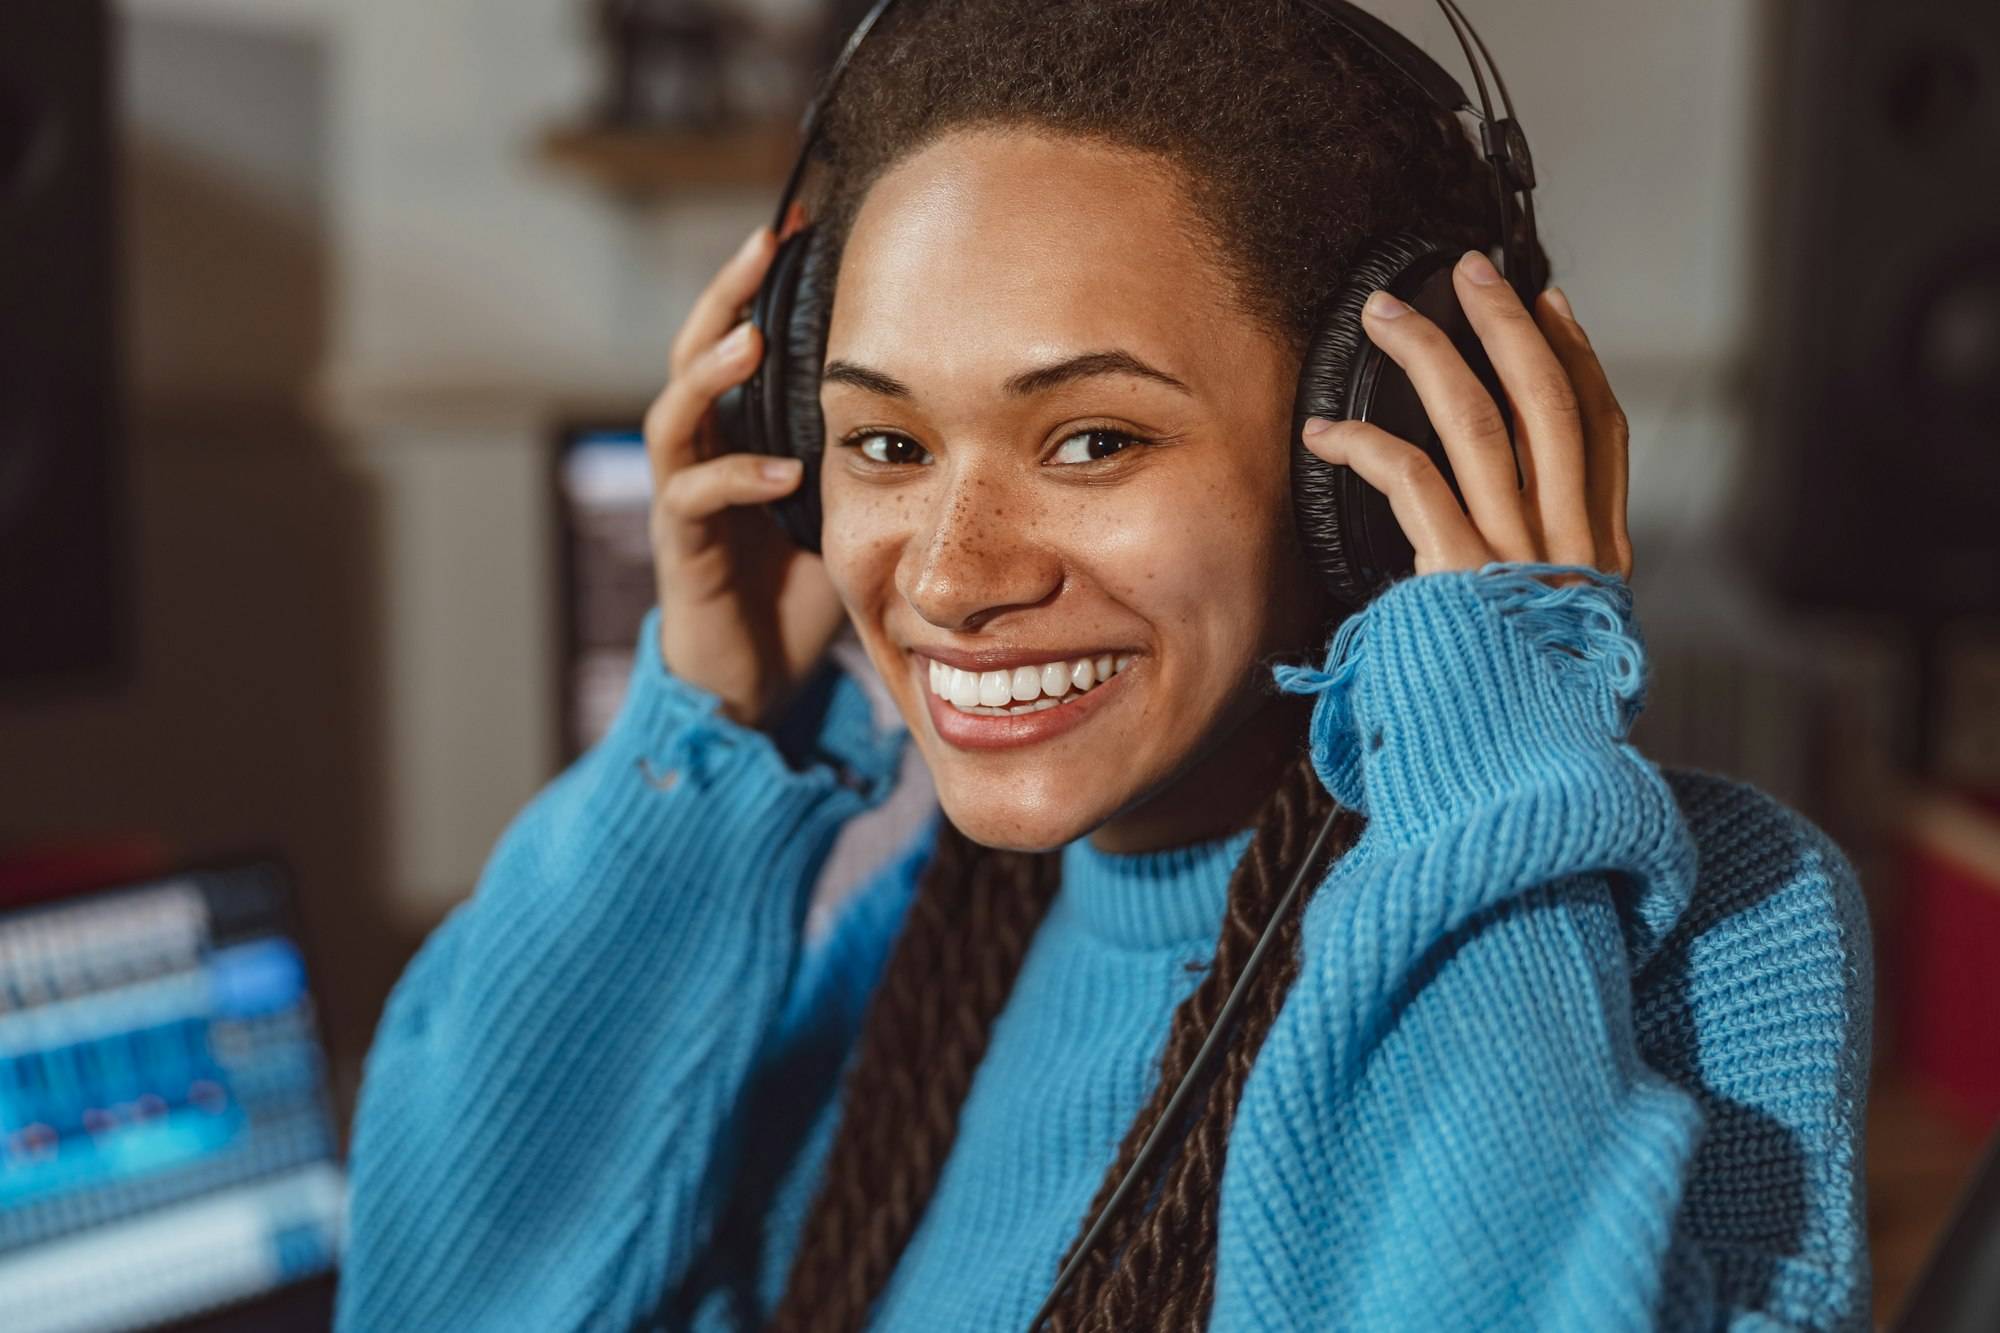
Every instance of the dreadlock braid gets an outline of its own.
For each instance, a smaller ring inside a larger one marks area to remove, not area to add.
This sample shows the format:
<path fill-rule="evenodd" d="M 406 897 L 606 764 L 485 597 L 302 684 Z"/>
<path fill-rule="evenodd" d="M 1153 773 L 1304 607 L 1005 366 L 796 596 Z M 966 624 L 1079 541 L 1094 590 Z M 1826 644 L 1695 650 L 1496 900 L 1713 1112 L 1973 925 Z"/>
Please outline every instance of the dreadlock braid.
<path fill-rule="evenodd" d="M 1059 882 L 1056 855 L 1003 852 L 977 846 L 946 821 L 860 1031 L 857 1057 L 844 1083 L 844 1103 L 866 1113 L 843 1115 L 772 1329 L 795 1333 L 859 1329 L 922 1214 L 956 1135 L 958 1115 L 992 1028 Z"/>
<path fill-rule="evenodd" d="M 1087 1333 L 1098 1330 L 1177 1330 L 1202 1328 L 1214 1295 L 1214 1239 L 1219 1183 L 1226 1141 L 1252 1065 L 1296 975 L 1298 930 L 1303 897 L 1280 924 L 1273 954 L 1252 981 L 1222 1065 L 1185 1119 L 1177 1151 L 1154 1159 L 1046 1325 L 1051 1333 Z M 1252 842 L 1232 874 L 1225 918 L 1212 963 L 1199 986 L 1176 1008 L 1155 1092 L 1136 1117 L 1086 1214 L 1085 1226 L 1116 1189 L 1161 1117 L 1244 967 L 1279 899 L 1333 803 L 1304 757 L 1287 772 L 1261 814 Z M 1360 819 L 1349 811 L 1330 841 L 1334 858 L 1352 844 Z M 1082 1238 L 1081 1227 L 1063 1262 L 1067 1263 Z"/>

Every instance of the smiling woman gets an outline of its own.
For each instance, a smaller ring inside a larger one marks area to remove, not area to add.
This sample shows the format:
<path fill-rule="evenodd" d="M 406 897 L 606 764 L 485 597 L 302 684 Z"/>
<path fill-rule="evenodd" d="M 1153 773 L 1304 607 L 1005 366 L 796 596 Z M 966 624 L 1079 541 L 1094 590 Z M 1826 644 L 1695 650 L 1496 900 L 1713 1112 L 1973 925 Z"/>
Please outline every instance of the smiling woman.
<path fill-rule="evenodd" d="M 1310 651 L 1319 615 L 1291 533 L 1288 434 L 1297 359 L 1281 335 L 1255 317 L 1201 235 L 1182 176 L 1156 156 L 1011 128 L 949 132 L 884 172 L 854 215 L 840 262 L 820 398 L 830 452 L 822 474 L 825 569 L 922 748 L 954 825 L 982 846 L 1056 848 L 1088 833 L 1103 850 L 1134 851 L 1217 836 L 1248 824 L 1294 752 L 1305 721 L 1297 699 L 1279 701 L 1258 662 Z M 1063 707 L 1004 719 L 968 711 L 1013 702 L 1016 669 L 1073 662 Z M 932 662 L 957 673 L 945 691 L 930 688 Z M 1203 540 L 1188 541 L 1191 514 L 1204 515 Z M 1106 656 L 1114 669 L 1099 689 L 1095 662 Z"/>
<path fill-rule="evenodd" d="M 741 312 L 802 250 L 755 232 L 687 316 L 648 424 L 660 597 L 618 726 L 509 828 L 472 901 L 435 935 L 398 986 L 371 1053 L 356 1132 L 342 1328 L 1023 1329 L 1849 1327 L 1869 1308 L 1856 1153 L 1869 1038 L 1869 942 L 1849 864 L 1812 825 L 1747 786 L 1654 766 L 1624 741 L 1646 681 L 1629 588 L 1624 417 L 1567 299 L 1518 280 L 1541 263 L 1454 119 L 1338 6 L 1272 0 L 944 0 L 890 11 L 831 100 L 796 333 L 801 458 L 722 449 L 716 399 L 759 373 L 763 334 Z M 801 929 L 814 878 L 842 824 L 884 794 L 904 736 L 875 731 L 861 690 L 825 653 L 851 623 L 936 779 L 941 818 L 810 945 Z M 1299 470 L 1329 465 L 1386 497 L 1415 569 L 1360 606 L 1310 562 Z M 1449 462 L 1372 420 L 1297 419 L 1329 309 L 1352 297 L 1356 333 L 1404 373 Z M 1498 381 L 1490 391 L 1451 328 L 1367 281 L 1373 240 L 1408 234 L 1447 248 L 1434 273 Z M 818 500 L 818 553 L 787 543 L 766 503 Z"/>

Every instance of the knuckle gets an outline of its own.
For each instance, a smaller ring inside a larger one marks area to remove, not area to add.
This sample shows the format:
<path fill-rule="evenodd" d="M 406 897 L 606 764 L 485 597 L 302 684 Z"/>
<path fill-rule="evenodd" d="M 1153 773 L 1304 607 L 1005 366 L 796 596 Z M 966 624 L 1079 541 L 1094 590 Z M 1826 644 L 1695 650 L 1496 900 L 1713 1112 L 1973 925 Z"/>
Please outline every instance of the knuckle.
<path fill-rule="evenodd" d="M 1497 405 L 1490 398 L 1482 394 L 1477 401 L 1470 401 L 1457 405 L 1448 417 L 1455 431 L 1465 438 L 1484 439 L 1505 435 L 1505 421 Z"/>
<path fill-rule="evenodd" d="M 685 325 L 676 336 L 670 348 L 669 359 L 670 373 L 677 375 L 683 372 L 694 355 L 696 350 L 693 337 L 693 330 Z"/>
<path fill-rule="evenodd" d="M 687 377 L 698 382 L 702 392 L 711 398 L 741 376 L 739 366 L 747 360 L 749 348 L 747 343 L 732 344 L 729 338 L 725 337 L 705 348 L 690 364 Z"/>
<path fill-rule="evenodd" d="M 671 518 L 681 519 L 690 517 L 694 511 L 694 504 L 700 484 L 700 478 L 695 469 L 684 469 L 668 477 L 661 487 L 658 498 L 658 508 Z"/>
<path fill-rule="evenodd" d="M 656 451 L 662 447 L 672 408 L 670 397 L 671 387 L 661 391 L 648 406 L 643 419 L 643 434 L 649 448 Z"/>
<path fill-rule="evenodd" d="M 1427 483 L 1429 475 L 1437 470 L 1427 455 L 1413 446 L 1406 446 L 1398 451 L 1390 467 L 1393 484 L 1411 491 L 1418 490 Z"/>
<path fill-rule="evenodd" d="M 1602 419 L 1605 429 L 1620 441 L 1630 440 L 1630 421 L 1627 412 L 1616 400 L 1608 400 L 1602 410 Z"/>
<path fill-rule="evenodd" d="M 1532 375 L 1527 386 L 1530 401 L 1545 413 L 1566 417 L 1576 417 L 1579 413 L 1579 402 L 1574 386 L 1559 366 L 1542 367 Z"/>

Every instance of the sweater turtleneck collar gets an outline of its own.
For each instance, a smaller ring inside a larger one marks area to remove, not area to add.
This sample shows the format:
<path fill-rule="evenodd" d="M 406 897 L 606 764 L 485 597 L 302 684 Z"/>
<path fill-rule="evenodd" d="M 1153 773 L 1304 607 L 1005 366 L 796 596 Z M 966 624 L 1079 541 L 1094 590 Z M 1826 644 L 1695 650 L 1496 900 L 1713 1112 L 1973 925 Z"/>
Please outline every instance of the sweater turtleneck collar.
<path fill-rule="evenodd" d="M 1062 886 L 1055 906 L 1059 914 L 1073 918 L 1079 927 L 1115 946 L 1140 950 L 1192 945 L 1211 946 L 1220 931 L 1231 873 L 1255 834 L 1252 827 L 1215 839 L 1152 852 L 1117 854 L 1097 850 L 1085 835 L 1065 847 L 1062 854 Z"/>

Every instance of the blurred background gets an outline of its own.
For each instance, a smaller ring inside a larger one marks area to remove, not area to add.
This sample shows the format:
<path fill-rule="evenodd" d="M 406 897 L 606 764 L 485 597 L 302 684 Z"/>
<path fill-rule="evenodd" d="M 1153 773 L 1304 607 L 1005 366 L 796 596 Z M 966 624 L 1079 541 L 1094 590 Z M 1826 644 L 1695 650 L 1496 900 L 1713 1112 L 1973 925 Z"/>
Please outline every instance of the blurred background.
<path fill-rule="evenodd" d="M 339 1153 L 369 1035 L 388 988 L 421 938 L 469 890 L 503 825 L 610 717 L 650 589 L 636 420 L 662 381 L 668 341 L 698 288 L 773 203 L 804 96 L 856 7 L 801 0 L 10 0 L 0 10 L 0 1296 L 8 1328 L 321 1327 L 339 1242 Z M 1543 238 L 1631 416 L 1636 586 L 1657 675 L 1635 739 L 1650 757 L 1747 778 L 1816 819 L 1862 869 L 1877 930 L 1879 1004 L 1868 1168 L 1880 1319 L 1891 1316 L 1934 1249 L 2000 1108 L 2000 13 L 1986 0 L 1889 7 L 1862 0 L 1472 0 L 1537 151 Z M 1445 25 L 1423 0 L 1371 5 L 1459 72 Z M 844 844 L 833 880 L 858 874 L 872 847 Z M 901 810 L 926 799 L 914 771 Z"/>

